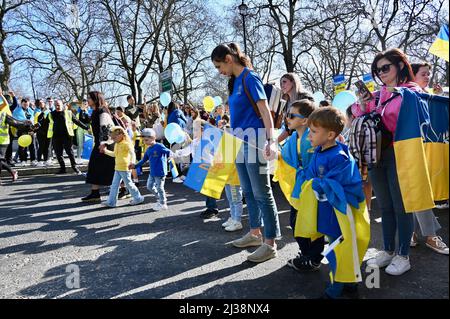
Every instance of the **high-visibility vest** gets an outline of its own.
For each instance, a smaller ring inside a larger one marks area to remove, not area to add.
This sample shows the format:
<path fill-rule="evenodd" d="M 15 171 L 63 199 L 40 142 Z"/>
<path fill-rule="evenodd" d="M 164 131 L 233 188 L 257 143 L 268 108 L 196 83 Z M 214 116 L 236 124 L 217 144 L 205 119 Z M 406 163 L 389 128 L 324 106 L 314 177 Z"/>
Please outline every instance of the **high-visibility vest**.
<path fill-rule="evenodd" d="M 74 122 L 73 125 L 73 130 L 79 129 L 78 128 L 78 124 L 77 126 Z M 77 112 L 76 117 L 79 121 L 79 113 L 78 114 Z"/>
<path fill-rule="evenodd" d="M 66 110 L 64 111 L 65 115 L 65 122 L 68 134 L 70 135 L 68 136 L 74 136 L 73 122 L 72 119 L 72 112 L 68 110 Z M 49 128 L 47 134 L 47 138 L 52 138 L 53 136 L 53 128 L 54 122 L 51 113 L 49 113 Z"/>
<path fill-rule="evenodd" d="M 6 122 L 6 117 L 8 114 L 9 107 L 5 107 L 1 110 L 0 111 L 0 145 L 8 145 L 10 144 L 9 131 L 8 133 L 9 127 L 9 126 Z"/>

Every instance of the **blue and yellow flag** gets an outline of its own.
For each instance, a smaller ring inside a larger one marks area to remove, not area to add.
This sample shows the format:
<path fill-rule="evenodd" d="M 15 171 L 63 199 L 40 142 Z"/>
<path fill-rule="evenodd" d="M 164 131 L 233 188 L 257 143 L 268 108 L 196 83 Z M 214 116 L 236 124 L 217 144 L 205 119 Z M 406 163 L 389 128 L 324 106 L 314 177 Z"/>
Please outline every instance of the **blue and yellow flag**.
<path fill-rule="evenodd" d="M 358 282 L 362 280 L 360 267 L 368 247 L 370 236 L 370 222 L 362 189 L 362 180 L 356 163 L 345 145 L 340 144 L 348 160 L 334 167 L 321 178 L 314 170 L 315 157 L 318 151 L 314 155 L 309 168 L 304 174 L 300 199 L 296 208 L 298 210 L 295 228 L 295 237 L 311 238 L 313 240 L 325 235 L 333 241 L 323 254 L 329 262 L 331 280 L 344 283 Z"/>
<path fill-rule="evenodd" d="M 429 50 L 429 52 L 449 62 L 449 26 L 444 24 L 441 28 L 439 33 L 435 41 L 432 45 Z"/>
<path fill-rule="evenodd" d="M 298 138 L 298 134 L 294 131 L 284 145 L 281 151 L 281 156 L 278 156 L 276 166 L 276 170 L 274 176 L 273 181 L 278 182 L 283 193 L 290 204 L 294 207 L 294 201 L 297 201 L 299 197 L 301 189 L 301 185 L 295 181 L 299 180 L 298 175 L 302 173 L 303 169 L 307 167 L 314 152 L 314 150 L 307 138 L 309 133 L 309 129 L 306 129 L 301 139 Z"/>
<path fill-rule="evenodd" d="M 434 201 L 448 199 L 449 187 L 448 183 L 449 169 L 449 150 L 448 146 L 449 122 L 449 99 L 445 97 L 426 94 L 420 94 L 405 88 L 399 91 L 403 98 L 394 139 L 394 146 L 399 184 L 401 190 L 404 207 L 406 212 L 417 212 L 434 208 Z"/>
<path fill-rule="evenodd" d="M 200 142 L 194 151 L 193 157 L 193 161 L 191 165 L 186 179 L 184 185 L 209 197 L 220 199 L 224 188 L 226 184 L 239 185 L 235 162 L 236 158 L 240 151 L 243 142 L 232 135 L 212 126 L 207 125 L 204 130 Z"/>

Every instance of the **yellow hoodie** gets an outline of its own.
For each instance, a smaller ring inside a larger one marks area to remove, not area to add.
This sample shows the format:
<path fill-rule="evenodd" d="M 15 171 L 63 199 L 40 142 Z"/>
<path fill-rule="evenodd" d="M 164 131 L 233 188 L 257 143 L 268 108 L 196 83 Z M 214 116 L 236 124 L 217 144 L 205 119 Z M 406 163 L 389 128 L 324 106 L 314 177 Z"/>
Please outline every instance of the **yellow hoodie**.
<path fill-rule="evenodd" d="M 105 148 L 105 154 L 115 158 L 115 171 L 129 171 L 128 167 L 131 163 L 135 163 L 135 154 L 133 145 L 124 138 L 121 142 L 115 144 L 114 151 L 110 151 Z"/>

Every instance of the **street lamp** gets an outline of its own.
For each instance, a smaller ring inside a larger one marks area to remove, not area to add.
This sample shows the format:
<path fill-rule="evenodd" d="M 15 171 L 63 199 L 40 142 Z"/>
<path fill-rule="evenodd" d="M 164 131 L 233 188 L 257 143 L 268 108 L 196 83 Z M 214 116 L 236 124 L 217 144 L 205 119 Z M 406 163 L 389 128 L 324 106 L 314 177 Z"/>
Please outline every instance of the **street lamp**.
<path fill-rule="evenodd" d="M 242 3 L 238 6 L 239 14 L 242 16 L 243 24 L 244 51 L 247 56 L 247 48 L 246 29 L 246 18 L 249 14 L 249 10 L 248 6 L 244 3 L 244 0 L 242 0 Z"/>

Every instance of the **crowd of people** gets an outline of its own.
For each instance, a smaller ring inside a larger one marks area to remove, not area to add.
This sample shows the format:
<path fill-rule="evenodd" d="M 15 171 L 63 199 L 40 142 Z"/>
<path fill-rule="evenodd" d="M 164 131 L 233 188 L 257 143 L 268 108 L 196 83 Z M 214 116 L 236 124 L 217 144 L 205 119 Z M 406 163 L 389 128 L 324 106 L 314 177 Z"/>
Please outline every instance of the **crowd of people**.
<path fill-rule="evenodd" d="M 105 206 L 116 207 L 117 200 L 132 197 L 130 205 L 140 204 L 145 200 L 139 190 L 139 176 L 148 161 L 150 169 L 146 187 L 158 200 L 152 207 L 156 211 L 169 209 L 164 183 L 170 172 L 167 168 L 168 160 L 175 160 L 181 176 L 173 176 L 173 183 L 184 182 L 196 146 L 201 138 L 205 121 L 226 132 L 236 128 L 263 131 L 266 143 L 257 153 L 264 160 L 252 161 L 250 157 L 253 142 L 244 136 L 243 160 L 235 163 L 239 183 L 226 183 L 225 193 L 230 209 L 230 216 L 222 225 L 226 231 L 232 232 L 243 229 L 242 217 L 245 204 L 249 218 L 248 233 L 231 243 L 237 248 L 258 247 L 247 259 L 252 262 L 261 263 L 278 256 L 276 240 L 281 236 L 277 200 L 274 196 L 268 162 L 272 161 L 286 149 L 293 147 L 297 172 L 305 180 L 327 177 L 339 167 L 355 163 L 359 171 L 354 177 L 360 185 L 353 196 L 364 200 L 370 215 L 372 208 L 372 195 L 376 196 L 378 209 L 381 213 L 384 247 L 376 257 L 368 261 L 368 265 L 385 268 L 388 274 L 399 276 L 410 269 L 410 248 L 418 245 L 420 235 L 424 237 L 426 246 L 441 254 L 448 255 L 449 249 L 437 232 L 442 227 L 431 209 L 424 212 L 407 213 L 404 208 L 398 180 L 393 141 L 403 96 L 394 94 L 389 88 L 404 87 L 417 92 L 427 92 L 430 79 L 431 66 L 426 63 L 411 64 L 401 50 L 395 49 L 378 53 L 372 64 L 372 76 L 381 82 L 379 91 L 359 95 L 360 101 L 350 106 L 345 114 L 332 106 L 328 100 L 316 103 L 312 94 L 303 87 L 298 74 L 287 73 L 281 77 L 279 85 L 286 103 L 283 124 L 280 134 L 276 135 L 262 79 L 252 69 L 251 62 L 235 43 L 217 45 L 210 58 L 220 74 L 229 77 L 228 101 L 209 112 L 201 108 L 172 102 L 165 108 L 154 102 L 137 105 L 133 96 L 127 96 L 128 106 L 110 107 L 101 92 L 90 92 L 79 108 L 50 98 L 32 103 L 26 98 L 18 99 L 12 91 L 4 95 L 10 107 L 0 109 L 0 167 L 9 171 L 14 181 L 18 174 L 12 167 L 26 165 L 28 158 L 33 166 L 50 165 L 53 151 L 60 165 L 60 173 L 66 173 L 63 152 L 67 153 L 73 170 L 80 175 L 73 149 L 73 142 L 77 144 L 77 156 L 81 157 L 86 132 L 93 135 L 94 144 L 89 160 L 86 183 L 90 185 L 90 193 L 81 201 L 101 203 L 100 186 L 111 187 Z M 338 238 L 334 236 L 311 238 L 297 236 L 296 227 L 301 223 L 298 208 L 292 203 L 290 224 L 299 247 L 298 255 L 287 261 L 287 265 L 298 271 L 315 271 L 320 268 L 326 241 L 332 243 Z M 385 129 L 381 154 L 375 155 L 376 142 L 370 133 L 367 114 L 381 115 L 381 120 Z M 326 289 L 324 298 L 339 298 L 346 292 L 354 290 L 356 284 L 334 280 Z M 184 130 L 186 137 L 183 143 L 170 145 L 164 137 L 164 127 L 173 122 Z M 336 223 L 331 200 L 327 199 L 326 191 L 313 183 L 322 211 L 330 213 L 329 224 Z M 217 217 L 219 213 L 216 198 L 205 197 L 205 209 L 200 216 L 205 219 Z M 28 148 L 20 147 L 13 158 L 12 140 L 32 131 L 33 141 Z M 436 85 L 432 93 L 440 94 L 443 89 Z M 342 183 L 337 177 L 335 183 Z"/>

